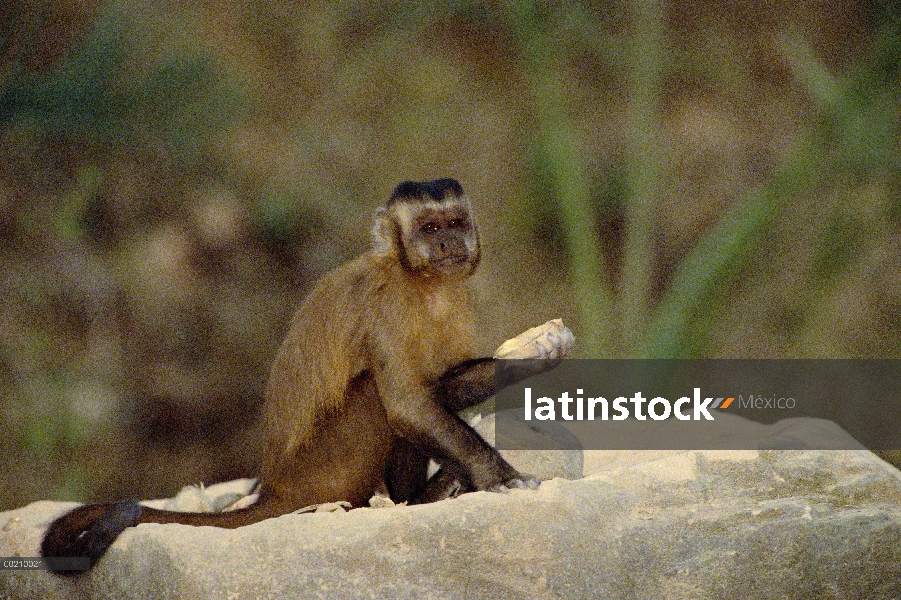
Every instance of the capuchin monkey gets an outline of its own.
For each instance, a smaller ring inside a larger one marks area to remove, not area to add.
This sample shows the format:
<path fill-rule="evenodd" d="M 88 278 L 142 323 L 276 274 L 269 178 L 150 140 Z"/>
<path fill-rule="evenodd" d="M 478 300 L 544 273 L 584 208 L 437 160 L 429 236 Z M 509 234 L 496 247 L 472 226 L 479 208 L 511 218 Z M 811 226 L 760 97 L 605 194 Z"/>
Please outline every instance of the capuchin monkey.
<path fill-rule="evenodd" d="M 52 522 L 40 547 L 44 557 L 88 556 L 93 566 L 125 528 L 144 523 L 175 523 L 234 528 L 286 514 L 311 505 L 345 500 L 355 507 L 363 506 L 384 482 L 394 502 L 424 503 L 475 490 L 505 491 L 511 488 L 536 488 L 538 479 L 518 472 L 455 413 L 495 395 L 495 370 L 492 358 L 473 359 L 473 306 L 467 282 L 481 260 L 480 242 L 469 201 L 456 179 L 440 179 L 431 182 L 401 182 L 374 220 L 372 250 L 325 275 L 301 303 L 272 366 L 265 397 L 263 458 L 258 500 L 247 508 L 221 513 L 188 513 L 151 509 L 131 500 L 79 507 Z M 440 465 L 438 473 L 428 480 L 426 473 L 430 458 Z M 56 571 L 72 576 L 78 571 Z"/>

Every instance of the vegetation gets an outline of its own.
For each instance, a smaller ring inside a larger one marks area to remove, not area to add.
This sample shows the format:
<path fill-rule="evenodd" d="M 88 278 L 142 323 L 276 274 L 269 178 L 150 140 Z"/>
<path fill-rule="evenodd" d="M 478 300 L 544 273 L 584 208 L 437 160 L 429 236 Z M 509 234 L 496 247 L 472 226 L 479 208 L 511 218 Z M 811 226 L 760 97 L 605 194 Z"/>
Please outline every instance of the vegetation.
<path fill-rule="evenodd" d="M 901 187 L 898 140 L 901 15 L 892 3 L 863 2 L 822 10 L 818 4 L 746 2 L 721 6 L 655 0 L 558 3 L 457 1 L 428 7 L 402 2 L 201 2 L 77 3 L 13 2 L 0 10 L 0 336 L 0 451 L 10 458 L 0 508 L 44 496 L 90 499 L 165 494 L 190 481 L 210 481 L 255 473 L 255 416 L 272 356 L 294 303 L 314 278 L 367 246 L 369 216 L 399 180 L 457 176 L 482 214 L 487 256 L 480 280 L 486 349 L 548 318 L 562 317 L 576 332 L 581 357 L 901 357 Z"/>

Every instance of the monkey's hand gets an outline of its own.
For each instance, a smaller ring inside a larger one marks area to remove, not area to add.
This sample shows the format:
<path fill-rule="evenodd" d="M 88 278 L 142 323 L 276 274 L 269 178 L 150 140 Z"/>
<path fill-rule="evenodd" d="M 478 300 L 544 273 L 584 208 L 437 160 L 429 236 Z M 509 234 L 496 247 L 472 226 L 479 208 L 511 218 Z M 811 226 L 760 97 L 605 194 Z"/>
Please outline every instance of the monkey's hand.
<path fill-rule="evenodd" d="M 531 329 L 503 343 L 495 352 L 494 359 L 533 359 L 556 360 L 564 358 L 571 350 L 575 339 L 572 333 L 563 323 L 561 319 L 554 319 Z"/>
<path fill-rule="evenodd" d="M 541 481 L 532 475 L 520 473 L 515 477 L 489 487 L 487 491 L 493 492 L 506 493 L 513 489 L 537 489 Z"/>

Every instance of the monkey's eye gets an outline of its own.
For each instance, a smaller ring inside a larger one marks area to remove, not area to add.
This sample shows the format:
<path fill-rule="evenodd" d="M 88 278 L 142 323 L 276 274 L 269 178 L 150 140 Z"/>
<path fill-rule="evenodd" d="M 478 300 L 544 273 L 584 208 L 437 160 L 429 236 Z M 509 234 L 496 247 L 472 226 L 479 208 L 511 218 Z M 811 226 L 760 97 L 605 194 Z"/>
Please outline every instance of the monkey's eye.
<path fill-rule="evenodd" d="M 432 233 L 438 231 L 439 227 L 435 222 L 427 222 L 421 227 L 421 231 L 425 233 Z"/>
<path fill-rule="evenodd" d="M 448 223 L 448 227 L 455 229 L 462 227 L 464 223 L 462 219 L 451 219 Z"/>

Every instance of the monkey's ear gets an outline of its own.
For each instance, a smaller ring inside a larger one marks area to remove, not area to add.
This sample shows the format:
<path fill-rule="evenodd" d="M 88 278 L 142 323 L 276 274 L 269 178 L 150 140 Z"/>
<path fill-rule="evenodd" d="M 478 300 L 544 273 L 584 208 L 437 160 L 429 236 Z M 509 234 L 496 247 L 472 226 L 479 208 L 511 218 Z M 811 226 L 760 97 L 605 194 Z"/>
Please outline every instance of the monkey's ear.
<path fill-rule="evenodd" d="M 386 208 L 380 208 L 376 214 L 371 233 L 373 250 L 379 254 L 389 254 L 394 245 L 394 234 L 392 221 Z"/>

